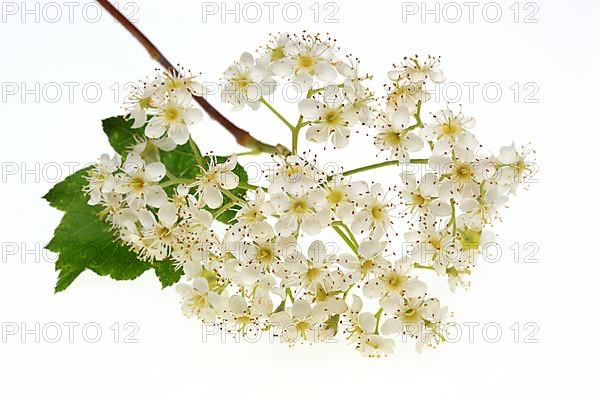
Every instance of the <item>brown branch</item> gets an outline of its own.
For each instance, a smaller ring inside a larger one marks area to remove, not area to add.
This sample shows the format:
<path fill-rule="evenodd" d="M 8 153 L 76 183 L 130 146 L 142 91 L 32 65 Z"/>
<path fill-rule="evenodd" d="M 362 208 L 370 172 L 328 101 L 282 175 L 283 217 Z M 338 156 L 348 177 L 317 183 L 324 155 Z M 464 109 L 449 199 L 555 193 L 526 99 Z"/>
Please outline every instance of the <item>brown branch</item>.
<path fill-rule="evenodd" d="M 284 146 L 279 144 L 275 146 L 264 143 L 256 139 L 247 131 L 241 128 L 236 125 L 222 114 L 207 101 L 204 97 L 195 95 L 192 97 L 208 115 L 217 122 L 235 137 L 237 143 L 251 149 L 269 153 L 274 153 L 289 154 L 289 150 Z M 155 60 L 165 69 L 170 72 L 177 71 L 171 63 L 149 39 L 118 10 L 108 0 L 97 0 L 100 5 L 140 42 L 154 60 Z"/>

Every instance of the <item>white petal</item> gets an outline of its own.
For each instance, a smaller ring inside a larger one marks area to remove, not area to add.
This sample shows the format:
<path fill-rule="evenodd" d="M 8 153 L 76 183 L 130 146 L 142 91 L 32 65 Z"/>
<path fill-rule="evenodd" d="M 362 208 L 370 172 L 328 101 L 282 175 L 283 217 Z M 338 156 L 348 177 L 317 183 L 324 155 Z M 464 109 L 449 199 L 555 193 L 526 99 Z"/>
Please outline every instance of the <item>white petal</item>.
<path fill-rule="evenodd" d="M 170 202 L 163 204 L 160 208 L 158 212 L 158 217 L 162 224 L 166 226 L 172 226 L 176 223 L 177 219 L 177 210 L 174 204 Z"/>
<path fill-rule="evenodd" d="M 162 136 L 165 132 L 165 128 L 161 120 L 156 117 L 153 117 L 149 122 L 145 129 L 145 135 L 150 138 L 158 138 Z"/>
<path fill-rule="evenodd" d="M 375 331 L 376 325 L 376 319 L 373 314 L 372 314 L 368 312 L 364 312 L 360 314 L 358 318 L 359 324 L 362 329 L 368 333 L 372 333 Z"/>
<path fill-rule="evenodd" d="M 307 318 L 310 315 L 311 311 L 311 307 L 309 303 L 305 300 L 301 299 L 297 299 L 292 306 L 292 315 L 297 318 L 302 320 Z"/>
<path fill-rule="evenodd" d="M 324 107 L 323 104 L 313 99 L 304 99 L 298 103 L 298 107 L 299 111 L 305 118 L 310 120 L 318 118 L 320 114 L 319 109 Z"/>
<path fill-rule="evenodd" d="M 337 72 L 329 62 L 322 61 L 318 63 L 315 67 L 315 72 L 318 78 L 324 82 L 329 83 L 333 82 L 337 75 Z"/>
<path fill-rule="evenodd" d="M 148 181 L 153 182 L 158 182 L 163 179 L 166 174 L 166 169 L 165 165 L 160 162 L 156 162 L 146 165 L 145 172 L 145 177 Z"/>

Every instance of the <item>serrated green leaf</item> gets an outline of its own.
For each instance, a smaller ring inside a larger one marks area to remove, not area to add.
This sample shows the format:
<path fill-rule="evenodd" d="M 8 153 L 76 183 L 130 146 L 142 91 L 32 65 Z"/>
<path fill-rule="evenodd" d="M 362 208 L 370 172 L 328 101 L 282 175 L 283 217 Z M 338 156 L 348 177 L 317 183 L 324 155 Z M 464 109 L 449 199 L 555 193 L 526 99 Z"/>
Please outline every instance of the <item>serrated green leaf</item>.
<path fill-rule="evenodd" d="M 133 252 L 116 240 L 108 224 L 102 221 L 98 215 L 101 209 L 97 206 L 91 206 L 87 204 L 87 198 L 82 189 L 86 183 L 85 176 L 88 172 L 88 168 L 77 171 L 51 189 L 44 197 L 52 206 L 66 212 L 55 231 L 54 236 L 45 248 L 59 254 L 56 264 L 56 268 L 59 272 L 58 280 L 55 288 L 56 292 L 64 290 L 86 269 L 91 270 L 99 275 L 108 276 L 118 280 L 128 280 L 135 279 L 148 269 L 154 269 L 164 288 L 178 281 L 182 272 L 173 270 L 172 266 L 167 262 L 160 262 L 150 263 L 139 260 Z"/>
<path fill-rule="evenodd" d="M 56 293 L 64 290 L 84 271 L 88 269 L 99 275 L 108 276 L 118 280 L 128 280 L 136 278 L 149 269 L 154 269 L 156 275 L 164 288 L 179 281 L 183 273 L 181 269 L 175 270 L 169 261 L 153 262 L 140 261 L 135 254 L 117 240 L 110 228 L 99 216 L 102 207 L 87 205 L 87 195 L 82 191 L 87 182 L 85 178 L 90 168 L 86 168 L 76 172 L 54 186 L 44 197 L 51 205 L 65 213 L 46 248 L 59 254 L 56 264 L 56 269 L 59 273 L 55 289 Z M 167 153 L 155 147 L 147 147 L 146 155 L 161 160 L 171 174 L 180 178 L 193 179 L 199 171 L 190 142 Z M 124 158 L 132 147 L 144 139 L 143 128 L 131 128 L 132 122 L 122 117 L 114 117 L 103 120 L 103 128 L 113 149 Z M 235 210 L 228 210 L 216 218 L 225 223 L 234 223 Z M 234 170 L 242 182 L 247 182 L 247 173 L 239 163 Z M 231 191 L 239 196 L 243 196 L 247 190 L 239 188 Z M 227 157 L 217 157 L 218 162 L 224 162 Z M 225 197 L 224 202 L 229 203 L 229 199 Z"/>

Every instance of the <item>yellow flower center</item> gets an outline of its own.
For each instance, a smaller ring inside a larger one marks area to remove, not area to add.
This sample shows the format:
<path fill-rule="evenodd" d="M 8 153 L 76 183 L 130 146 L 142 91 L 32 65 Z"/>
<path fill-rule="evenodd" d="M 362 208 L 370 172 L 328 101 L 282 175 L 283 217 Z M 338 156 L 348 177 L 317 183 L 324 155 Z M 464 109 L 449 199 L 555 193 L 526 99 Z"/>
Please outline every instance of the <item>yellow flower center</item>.
<path fill-rule="evenodd" d="M 459 235 L 461 247 L 465 250 L 473 250 L 479 248 L 481 236 L 481 231 L 467 228 L 466 229 L 459 231 Z"/>
<path fill-rule="evenodd" d="M 325 114 L 324 119 L 325 122 L 330 125 L 337 125 L 339 124 L 341 119 L 340 114 L 338 110 L 330 110 Z"/>
<path fill-rule="evenodd" d="M 363 261 L 360 267 L 362 274 L 365 275 L 374 268 L 375 263 L 371 260 L 367 260 Z"/>
<path fill-rule="evenodd" d="M 441 129 L 443 135 L 446 136 L 453 138 L 457 135 L 462 132 L 463 129 L 459 122 L 454 118 L 451 118 L 446 122 L 442 124 Z"/>
<path fill-rule="evenodd" d="M 269 263 L 273 261 L 273 253 L 270 247 L 266 246 L 264 246 L 259 248 L 258 254 L 257 256 L 258 260 L 262 263 Z"/>
<path fill-rule="evenodd" d="M 310 54 L 306 54 L 299 57 L 297 63 L 298 67 L 302 69 L 308 70 L 312 69 L 316 62 L 315 58 L 311 55 Z"/>
<path fill-rule="evenodd" d="M 388 277 L 386 284 L 387 284 L 387 288 L 391 291 L 399 292 L 403 289 L 405 281 L 405 277 L 397 273 L 393 273 L 390 277 Z"/>
<path fill-rule="evenodd" d="M 413 204 L 419 206 L 423 205 L 426 201 L 424 197 L 420 193 L 417 193 L 413 194 Z"/>
<path fill-rule="evenodd" d="M 175 122 L 179 120 L 180 112 L 178 108 L 174 106 L 168 106 L 164 111 L 164 117 L 167 122 Z"/>
<path fill-rule="evenodd" d="M 383 139 L 385 144 L 392 147 L 397 147 L 401 144 L 402 140 L 402 136 L 401 132 L 399 132 L 392 130 L 387 130 L 383 135 Z"/>
<path fill-rule="evenodd" d="M 238 89 L 243 89 L 250 85 L 251 81 L 250 76 L 249 78 L 248 74 L 244 73 L 245 74 L 240 74 L 233 79 L 234 86 Z"/>
<path fill-rule="evenodd" d="M 409 308 L 404 311 L 402 316 L 404 321 L 404 322 L 415 323 L 419 321 L 419 314 L 417 310 L 413 308 Z"/>
<path fill-rule="evenodd" d="M 372 206 L 371 209 L 371 213 L 374 219 L 379 220 L 383 218 L 384 212 L 384 208 L 380 206 Z"/>
<path fill-rule="evenodd" d="M 151 103 L 151 97 L 146 97 L 139 100 L 139 105 L 142 109 L 146 109 L 150 107 Z"/>
<path fill-rule="evenodd" d="M 329 203 L 336 205 L 340 204 L 343 200 L 345 196 L 344 192 L 338 189 L 332 189 L 334 190 L 330 190 L 329 194 L 327 195 L 327 199 Z"/>
<path fill-rule="evenodd" d="M 277 61 L 285 57 L 284 47 L 282 46 L 278 46 L 280 47 L 273 48 L 271 52 L 271 61 Z"/>
<path fill-rule="evenodd" d="M 294 213 L 300 215 L 304 214 L 308 209 L 308 205 L 306 201 L 304 199 L 301 199 L 294 201 L 291 208 Z"/>
<path fill-rule="evenodd" d="M 307 270 L 305 275 L 308 282 L 310 284 L 315 281 L 320 277 L 321 273 L 321 269 L 317 267 L 311 266 L 309 266 L 308 270 Z"/>
<path fill-rule="evenodd" d="M 135 176 L 131 178 L 130 185 L 134 190 L 141 190 L 146 186 L 146 182 L 144 178 L 141 176 Z"/>
<path fill-rule="evenodd" d="M 460 163 L 462 164 L 457 165 L 455 171 L 455 173 L 457 177 L 460 182 L 468 182 L 471 180 L 473 173 L 471 166 L 468 164 Z"/>

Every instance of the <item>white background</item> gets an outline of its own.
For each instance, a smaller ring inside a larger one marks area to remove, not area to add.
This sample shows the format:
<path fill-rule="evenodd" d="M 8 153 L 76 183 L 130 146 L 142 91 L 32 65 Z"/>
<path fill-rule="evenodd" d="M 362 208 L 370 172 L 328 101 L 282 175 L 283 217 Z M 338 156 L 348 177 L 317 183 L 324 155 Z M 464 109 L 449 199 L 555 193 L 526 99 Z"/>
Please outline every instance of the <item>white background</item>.
<path fill-rule="evenodd" d="M 454 82 L 498 82 L 504 93 L 498 102 L 487 101 L 477 89 L 473 101 L 462 99 L 466 112 L 478 118 L 477 134 L 481 142 L 493 148 L 503 144 L 532 142 L 537 150 L 538 182 L 512 200 L 496 230 L 505 255 L 498 263 L 481 263 L 473 275 L 471 290 L 444 297 L 459 323 L 479 322 L 471 344 L 466 335 L 459 341 L 418 355 L 411 344 L 398 344 L 395 354 L 387 359 L 365 359 L 344 343 L 289 347 L 277 344 L 221 343 L 220 337 L 211 337 L 203 344 L 200 323 L 181 316 L 178 297 L 172 288 L 161 291 L 152 271 L 132 282 L 118 282 L 86 272 L 65 292 L 53 295 L 55 276 L 51 254 L 25 254 L 23 250 L 46 245 L 62 215 L 40 198 L 51 186 L 55 170 L 45 166 L 75 162 L 81 165 L 110 150 L 101 129 L 100 119 L 121 113 L 112 85 L 144 78 L 155 66 L 139 44 L 106 14 L 96 24 L 82 14 L 83 3 L 76 7 L 72 23 L 63 4 L 61 21 L 53 23 L 33 16 L 5 15 L 0 27 L 0 81 L 32 86 L 56 83 L 64 87 L 58 102 L 20 93 L 4 98 L 0 106 L 2 175 L 0 237 L 3 247 L 0 275 L 0 322 L 21 324 L 80 323 L 70 344 L 65 326 L 59 343 L 35 342 L 35 336 L 10 336 L 0 343 L 0 398 L 56 398 L 67 399 L 221 397 L 230 398 L 367 398 L 389 397 L 535 399 L 575 397 L 592 398 L 597 391 L 598 333 L 598 196 L 598 46 L 598 2 L 588 1 L 538 1 L 537 23 L 522 23 L 526 9 L 514 23 L 513 1 L 499 2 L 503 15 L 498 23 L 485 22 L 479 5 L 470 24 L 464 5 L 460 22 L 435 22 L 432 15 L 422 24 L 419 15 L 403 17 L 401 1 L 338 2 L 337 23 L 313 23 L 312 1 L 299 1 L 303 15 L 299 23 L 286 22 L 279 11 L 271 24 L 265 15 L 259 23 L 220 21 L 220 16 L 209 16 L 203 24 L 201 1 L 138 1 L 134 18 L 169 58 L 203 73 L 203 79 L 214 80 L 243 51 L 256 49 L 270 32 L 308 30 L 334 33 L 343 49 L 361 57 L 363 69 L 381 79 L 392 63 L 412 53 L 442 55 L 447 78 Z M 264 110 L 234 114 L 219 105 L 228 115 L 266 141 L 289 143 L 284 131 Z M 226 151 L 242 150 L 213 122 L 204 122 L 193 132 L 202 149 Z M 112 324 L 137 323 L 137 343 L 114 343 Z M 536 263 L 514 262 L 511 244 L 537 243 Z M 352 168 L 374 160 L 360 145 L 336 156 Z M 523 94 L 515 101 L 510 85 L 532 82 L 538 86 L 537 103 L 524 103 Z M 104 333 L 99 343 L 87 343 L 81 334 L 81 324 L 96 322 Z M 492 321 L 502 328 L 502 337 L 496 344 L 485 340 L 480 326 Z M 95 81 L 103 90 L 98 102 L 89 101 L 81 87 Z M 536 343 L 524 343 L 524 323 L 537 324 Z M 71 102 L 64 82 L 79 82 Z M 513 323 L 521 324 L 521 336 L 515 344 Z M 39 173 L 21 175 L 25 168 L 34 169 L 39 162 Z M 17 255 L 3 251 L 16 242 Z M 15 175 L 5 175 L 15 164 L 19 168 Z"/>

